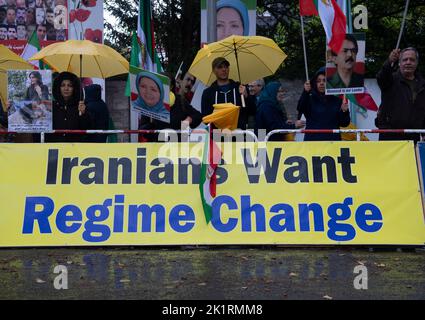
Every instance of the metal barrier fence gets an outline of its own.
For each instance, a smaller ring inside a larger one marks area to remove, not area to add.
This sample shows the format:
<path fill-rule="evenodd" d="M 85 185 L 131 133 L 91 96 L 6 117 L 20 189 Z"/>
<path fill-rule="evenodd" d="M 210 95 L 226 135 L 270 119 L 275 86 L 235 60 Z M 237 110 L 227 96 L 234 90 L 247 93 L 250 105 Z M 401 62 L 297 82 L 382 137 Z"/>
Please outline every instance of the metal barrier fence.
<path fill-rule="evenodd" d="M 0 135 L 15 134 L 27 133 L 32 134 L 41 134 L 41 143 L 45 143 L 45 134 L 125 134 L 163 134 L 167 135 L 174 134 L 186 134 L 189 136 L 193 134 L 205 134 L 207 131 L 203 129 L 175 130 L 169 130 L 164 130 L 54 130 L 46 132 L 16 132 L 14 131 L 0 130 Z M 277 130 L 273 130 L 266 135 L 264 141 L 268 142 L 271 136 L 277 134 L 333 134 L 352 133 L 356 134 L 356 140 L 361 141 L 361 134 L 375 134 L 386 133 L 409 134 L 415 133 L 420 134 L 425 134 L 425 129 L 345 129 L 305 130 L 296 130 L 281 129 Z M 224 134 L 235 135 L 242 135 L 240 134 L 251 136 L 254 142 L 258 142 L 258 138 L 253 130 L 235 130 L 233 131 L 224 132 Z"/>

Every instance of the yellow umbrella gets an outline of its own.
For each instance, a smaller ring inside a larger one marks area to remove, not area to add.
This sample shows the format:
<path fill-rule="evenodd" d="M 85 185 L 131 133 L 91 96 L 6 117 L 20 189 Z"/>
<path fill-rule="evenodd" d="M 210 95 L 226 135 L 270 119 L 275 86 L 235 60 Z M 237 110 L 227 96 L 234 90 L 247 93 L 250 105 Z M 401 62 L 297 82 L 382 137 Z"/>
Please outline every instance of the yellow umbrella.
<path fill-rule="evenodd" d="M 210 86 L 215 79 L 215 76 L 212 71 L 212 61 L 218 57 L 224 57 L 230 62 L 230 78 L 245 84 L 250 82 L 275 73 L 287 56 L 272 39 L 259 36 L 231 36 L 220 41 L 206 45 L 199 50 L 189 70 L 189 72 L 205 84 Z"/>
<path fill-rule="evenodd" d="M 10 70 L 19 70 L 34 69 L 33 65 L 29 63 L 13 52 L 3 45 L 0 44 L 0 97 L 2 105 L 5 111 L 7 107 L 7 71 Z"/>
<path fill-rule="evenodd" d="M 128 73 L 129 69 L 129 65 L 128 61 L 113 49 L 105 45 L 100 44 L 87 40 L 67 40 L 69 41 L 60 42 L 49 45 L 30 58 L 30 60 L 41 60 L 55 70 L 59 72 L 68 71 L 83 77 L 106 78 L 121 74 Z"/>
<path fill-rule="evenodd" d="M 214 109 L 213 113 L 207 116 L 203 117 L 203 123 L 214 123 L 215 126 L 220 129 L 228 129 L 234 131 L 237 127 L 240 108 L 231 103 L 223 103 L 221 104 L 217 104 L 213 105 Z"/>

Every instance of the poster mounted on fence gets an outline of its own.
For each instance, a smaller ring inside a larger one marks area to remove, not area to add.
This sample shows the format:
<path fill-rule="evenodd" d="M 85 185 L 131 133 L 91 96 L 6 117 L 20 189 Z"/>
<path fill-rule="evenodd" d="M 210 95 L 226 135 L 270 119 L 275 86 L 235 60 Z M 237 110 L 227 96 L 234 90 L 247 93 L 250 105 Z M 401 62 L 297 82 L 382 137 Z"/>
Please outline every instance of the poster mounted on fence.
<path fill-rule="evenodd" d="M 8 72 L 8 130 L 16 132 L 40 132 L 52 130 L 52 74 L 51 70 L 14 70 Z"/>
<path fill-rule="evenodd" d="M 347 34 L 340 52 L 337 53 L 333 52 L 328 46 L 327 53 L 326 78 L 326 95 L 347 94 L 355 94 L 364 93 L 365 57 L 366 46 L 365 35 L 364 33 L 357 33 L 355 34 Z"/>
<path fill-rule="evenodd" d="M 388 245 L 425 245 L 425 226 L 413 142 L 349 142 L 271 143 L 265 145 L 222 143 L 223 159 L 217 170 L 217 195 L 211 203 L 212 220 L 207 224 L 199 191 L 203 142 L 192 144 L 116 144 L 112 145 L 80 144 L 0 144 L 0 161 L 14 166 L 0 166 L 0 247 L 21 246 L 170 245 L 211 244 Z M 28 171 L 29 159 L 32 169 Z"/>
<path fill-rule="evenodd" d="M 160 74 L 154 73 L 138 68 L 131 66 L 130 71 L 131 101 L 132 110 L 142 113 L 140 114 L 163 122 L 170 123 L 170 79 L 167 77 Z"/>

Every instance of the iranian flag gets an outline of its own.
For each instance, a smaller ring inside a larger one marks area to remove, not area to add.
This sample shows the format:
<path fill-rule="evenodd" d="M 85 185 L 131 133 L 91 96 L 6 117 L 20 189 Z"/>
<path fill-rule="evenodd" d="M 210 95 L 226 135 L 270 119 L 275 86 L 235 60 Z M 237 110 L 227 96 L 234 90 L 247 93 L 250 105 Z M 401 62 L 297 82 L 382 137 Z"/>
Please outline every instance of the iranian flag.
<path fill-rule="evenodd" d="M 365 87 L 365 92 L 361 94 L 347 94 L 347 98 L 353 103 L 358 106 L 361 107 L 366 110 L 369 110 L 377 112 L 378 111 L 378 107 L 373 98 L 370 94 Z"/>
<path fill-rule="evenodd" d="M 211 138 L 210 125 L 208 125 L 205 140 L 201 170 L 200 183 L 199 188 L 204 212 L 207 224 L 211 221 L 212 215 L 212 203 L 216 195 L 216 187 L 217 183 L 216 174 L 216 170 L 221 159 L 222 154 L 219 148 L 213 139 Z"/>
<path fill-rule="evenodd" d="M 346 33 L 346 17 L 345 15 L 335 0 L 300 0 L 300 13 L 302 16 L 319 15 L 326 34 L 327 44 L 332 50 L 334 52 L 338 53 L 342 46 Z"/>
<path fill-rule="evenodd" d="M 39 52 L 41 48 L 37 35 L 36 31 L 34 31 L 28 41 L 21 55 L 22 58 L 27 61 L 34 55 Z M 33 66 L 34 64 L 35 69 L 42 69 L 42 65 L 43 66 L 42 62 L 37 60 L 29 61 Z"/>
<path fill-rule="evenodd" d="M 140 67 L 140 57 L 141 47 L 137 35 L 134 31 L 132 37 L 132 43 L 130 61 L 130 65 L 134 67 Z M 125 95 L 128 97 L 132 96 L 131 95 L 131 88 L 130 79 L 131 75 L 129 72 L 128 79 L 126 84 Z"/>
<path fill-rule="evenodd" d="M 152 17 L 152 9 L 150 0 L 139 0 L 139 9 L 137 33 L 141 44 L 141 67 L 145 70 L 153 72 L 162 72 L 163 70 L 158 57 L 155 47 L 154 27 Z"/>

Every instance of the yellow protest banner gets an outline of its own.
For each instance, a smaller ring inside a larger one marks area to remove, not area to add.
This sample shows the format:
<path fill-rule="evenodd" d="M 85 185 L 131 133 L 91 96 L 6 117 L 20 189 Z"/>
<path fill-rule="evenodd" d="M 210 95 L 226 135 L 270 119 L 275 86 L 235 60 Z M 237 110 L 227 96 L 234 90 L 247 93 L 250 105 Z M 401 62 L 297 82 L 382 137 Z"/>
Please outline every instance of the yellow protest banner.
<path fill-rule="evenodd" d="M 419 182 L 413 144 L 408 142 L 312 142 L 308 143 L 270 143 L 266 145 L 223 143 L 224 159 L 217 171 L 217 195 L 212 204 L 212 221 L 206 223 L 199 194 L 200 166 L 202 144 L 0 144 L 0 151 L 0 246 L 15 246 L 172 245 L 197 244 L 227 244 L 382 245 L 425 245 L 425 227 Z"/>

